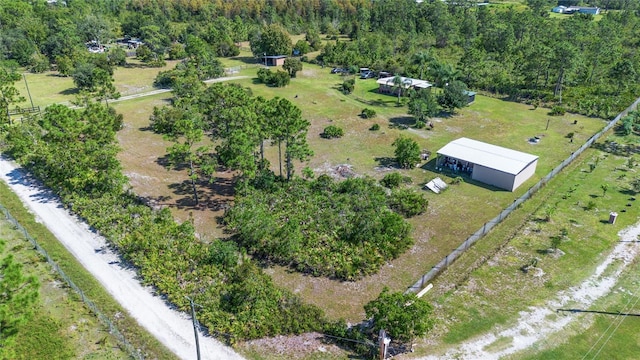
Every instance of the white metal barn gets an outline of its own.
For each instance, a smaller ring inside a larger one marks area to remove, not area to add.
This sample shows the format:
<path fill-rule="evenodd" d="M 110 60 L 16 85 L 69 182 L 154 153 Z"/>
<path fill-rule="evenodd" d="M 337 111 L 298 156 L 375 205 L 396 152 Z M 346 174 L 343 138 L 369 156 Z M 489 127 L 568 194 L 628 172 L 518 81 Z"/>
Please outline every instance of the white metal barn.
<path fill-rule="evenodd" d="M 449 143 L 437 151 L 437 157 L 436 167 L 468 175 L 474 180 L 495 186 L 506 190 L 513 191 L 535 173 L 538 156 L 466 138 L 460 138 Z"/>

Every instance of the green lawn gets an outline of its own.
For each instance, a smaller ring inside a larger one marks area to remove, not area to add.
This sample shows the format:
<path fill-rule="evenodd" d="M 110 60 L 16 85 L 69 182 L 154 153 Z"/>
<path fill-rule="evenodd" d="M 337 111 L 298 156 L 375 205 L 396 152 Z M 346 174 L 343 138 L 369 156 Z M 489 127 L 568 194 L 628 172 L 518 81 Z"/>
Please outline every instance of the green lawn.
<path fill-rule="evenodd" d="M 509 324 L 517 318 L 518 312 L 528 307 L 542 304 L 558 292 L 578 283 L 590 275 L 618 241 L 618 231 L 636 222 L 640 213 L 638 205 L 631 201 L 629 182 L 636 177 L 637 166 L 629 167 L 627 154 L 614 154 L 591 148 L 579 160 L 546 186 L 542 191 L 461 257 L 453 266 L 436 280 L 434 289 L 427 297 L 441 309 L 437 329 L 430 337 L 441 345 L 456 343 L 488 331 L 498 324 Z M 542 353 L 531 350 L 531 358 L 576 358 L 578 354 L 584 354 L 603 326 L 597 322 L 592 329 L 581 335 L 568 333 L 569 341 L 559 349 Z M 551 238 L 562 233 L 565 228 L 568 234 L 558 246 L 565 254 L 558 257 L 545 253 L 551 247 Z M 617 292 L 607 297 L 605 309 L 619 309 L 625 294 Z M 522 273 L 521 268 L 534 258 L 538 258 L 537 265 L 543 276 Z M 606 224 L 611 210 L 620 214 L 615 225 Z M 557 208 L 549 222 L 545 221 L 545 209 L 550 206 Z M 626 335 L 619 335 L 633 342 L 636 335 L 628 329 Z M 635 283 L 626 275 L 620 288 L 629 288 L 628 282 Z M 611 135 L 609 139 L 625 144 L 629 140 Z M 608 184 L 608 191 L 603 191 L 601 184 Z M 620 358 L 633 358 L 623 354 Z M 589 210 L 590 201 L 595 205 Z M 564 357 L 557 357 L 566 350 Z M 575 316 L 595 316 L 587 314 Z M 595 165 L 593 172 L 590 163 Z M 573 351 L 567 350 L 575 346 Z"/>

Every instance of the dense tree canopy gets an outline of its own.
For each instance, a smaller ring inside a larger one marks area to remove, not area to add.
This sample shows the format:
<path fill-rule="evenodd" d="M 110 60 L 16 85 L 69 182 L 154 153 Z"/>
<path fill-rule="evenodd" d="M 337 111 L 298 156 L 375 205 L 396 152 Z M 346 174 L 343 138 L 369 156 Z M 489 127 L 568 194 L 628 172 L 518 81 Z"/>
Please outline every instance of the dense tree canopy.
<path fill-rule="evenodd" d="M 149 64 L 161 64 L 167 52 L 178 49 L 175 44 L 186 45 L 190 36 L 203 40 L 210 58 L 238 54 L 237 42 L 250 40 L 254 55 L 289 55 L 293 46 L 287 34 L 306 33 L 305 41 L 312 49 L 320 49 L 320 34 L 349 36 L 352 41 L 329 41 L 316 60 L 327 64 L 367 67 L 412 77 L 423 77 L 440 85 L 462 79 L 470 88 L 507 95 L 516 100 L 541 102 L 550 106 L 561 102 L 568 110 L 594 116 L 610 117 L 629 103 L 640 86 L 637 80 L 640 58 L 634 46 L 640 19 L 635 15 L 640 3 L 632 0 L 592 0 L 589 4 L 603 8 L 602 18 L 596 21 L 592 15 L 578 14 L 559 18 L 547 16 L 554 2 L 543 0 L 526 0 L 528 7 L 497 3 L 489 6 L 475 6 L 476 1 L 463 0 L 448 4 L 440 1 L 385 0 L 375 1 L 367 0 L 268 2 L 250 0 L 224 1 L 170 1 L 128 0 L 101 2 L 81 0 L 52 4 L 22 0 L 1 0 L 0 5 L 0 61 L 11 60 L 34 71 L 46 70 L 46 63 L 61 64 L 61 72 L 70 74 L 69 68 L 82 63 L 87 40 L 105 43 L 123 35 L 140 37 L 146 44 L 138 49 Z"/>
<path fill-rule="evenodd" d="M 429 317 L 433 311 L 431 305 L 424 300 L 419 298 L 413 293 L 404 294 L 400 292 L 390 292 L 389 288 L 384 288 L 378 298 L 365 305 L 366 316 L 373 319 L 374 327 L 376 331 L 382 329 L 386 330 L 393 340 L 398 340 L 402 342 L 411 342 L 417 337 L 424 336 L 433 326 L 433 320 Z"/>

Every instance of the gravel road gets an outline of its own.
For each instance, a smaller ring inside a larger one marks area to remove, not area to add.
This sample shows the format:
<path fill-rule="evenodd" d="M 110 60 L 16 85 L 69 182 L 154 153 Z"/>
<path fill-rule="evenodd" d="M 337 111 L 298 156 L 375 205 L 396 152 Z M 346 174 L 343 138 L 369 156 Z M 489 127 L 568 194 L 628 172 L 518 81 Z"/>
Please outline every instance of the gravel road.
<path fill-rule="evenodd" d="M 14 163 L 3 156 L 0 159 L 0 176 L 20 198 L 27 207 L 58 239 L 78 260 L 136 320 L 154 336 L 181 359 L 196 359 L 195 341 L 191 320 L 187 315 L 171 309 L 161 298 L 154 296 L 148 287 L 143 287 L 136 279 L 136 272 L 121 266 L 117 256 L 108 249 L 104 238 L 91 231 L 87 225 L 64 209 L 56 196 L 36 183 Z M 201 359 L 212 360 L 232 360 L 243 358 L 230 348 L 210 337 L 204 337 L 200 334 Z"/>

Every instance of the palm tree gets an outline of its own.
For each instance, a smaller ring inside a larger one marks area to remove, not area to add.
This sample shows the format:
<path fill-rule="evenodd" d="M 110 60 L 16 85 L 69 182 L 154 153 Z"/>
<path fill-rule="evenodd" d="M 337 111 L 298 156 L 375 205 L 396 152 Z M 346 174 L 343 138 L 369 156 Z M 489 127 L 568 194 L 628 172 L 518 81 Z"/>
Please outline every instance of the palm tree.
<path fill-rule="evenodd" d="M 460 77 L 460 72 L 447 63 L 441 63 L 437 62 L 433 64 L 432 71 L 437 88 L 438 87 L 442 88 L 447 84 L 452 82 Z"/>
<path fill-rule="evenodd" d="M 407 79 L 403 79 L 400 75 L 396 75 L 391 79 L 393 86 L 393 90 L 394 88 L 397 94 L 397 103 L 399 106 L 400 102 L 400 99 L 402 92 L 403 87 Z"/>
<path fill-rule="evenodd" d="M 431 63 L 435 60 L 434 59 L 428 51 L 421 51 L 414 54 L 412 59 L 412 63 L 419 66 L 420 72 L 420 79 L 424 79 L 423 77 L 425 68 Z"/>

